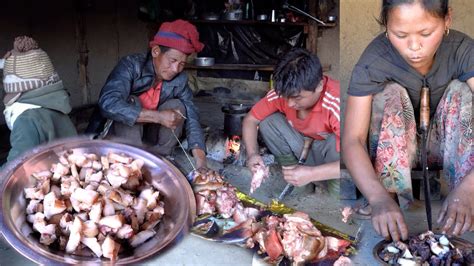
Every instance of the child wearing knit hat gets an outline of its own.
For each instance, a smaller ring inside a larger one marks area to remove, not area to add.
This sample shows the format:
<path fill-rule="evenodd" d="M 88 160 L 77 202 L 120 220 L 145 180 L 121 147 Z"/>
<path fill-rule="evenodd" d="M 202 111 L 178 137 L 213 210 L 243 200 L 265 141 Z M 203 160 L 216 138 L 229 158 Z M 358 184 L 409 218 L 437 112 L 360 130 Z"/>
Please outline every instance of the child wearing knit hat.
<path fill-rule="evenodd" d="M 11 131 L 10 140 L 11 149 L 6 161 L 10 161 L 26 151 L 42 143 L 48 142 L 58 138 L 73 136 L 77 134 L 74 126 L 68 116 L 71 109 L 69 102 L 69 96 L 65 89 L 48 56 L 43 50 L 39 48 L 38 43 L 33 38 L 25 36 L 15 38 L 13 50 L 8 52 L 0 64 L 3 68 L 3 82 L 5 94 L 3 101 L 5 105 L 4 116 L 8 127 Z"/>

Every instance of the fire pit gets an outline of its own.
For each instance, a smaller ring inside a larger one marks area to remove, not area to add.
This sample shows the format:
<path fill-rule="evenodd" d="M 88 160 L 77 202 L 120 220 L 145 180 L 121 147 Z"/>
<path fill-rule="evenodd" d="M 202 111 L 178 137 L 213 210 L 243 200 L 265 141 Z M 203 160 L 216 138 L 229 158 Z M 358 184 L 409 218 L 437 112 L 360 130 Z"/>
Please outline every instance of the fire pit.
<path fill-rule="evenodd" d="M 241 142 L 241 136 L 235 135 L 228 137 L 220 130 L 216 130 L 216 131 L 209 133 L 206 139 L 207 157 L 219 162 L 226 164 L 230 164 L 243 165 L 244 159 L 245 151 L 241 151 L 245 148 Z"/>
<path fill-rule="evenodd" d="M 244 146 L 241 144 L 242 130 L 242 121 L 245 116 L 251 107 L 243 104 L 226 104 L 220 109 L 224 114 L 224 130 L 219 130 L 212 132 L 207 136 L 206 145 L 208 152 L 208 157 L 225 164 L 242 164 L 242 160 L 240 160 L 241 151 Z"/>

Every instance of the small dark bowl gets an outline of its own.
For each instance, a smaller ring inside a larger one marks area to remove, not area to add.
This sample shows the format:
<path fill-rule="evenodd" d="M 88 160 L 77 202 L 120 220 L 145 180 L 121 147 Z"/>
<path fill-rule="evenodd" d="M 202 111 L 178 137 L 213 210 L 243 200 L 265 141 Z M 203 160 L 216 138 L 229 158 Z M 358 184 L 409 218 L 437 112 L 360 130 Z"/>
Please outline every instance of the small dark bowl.
<path fill-rule="evenodd" d="M 453 244 L 456 248 L 463 249 L 471 250 L 474 249 L 474 244 L 467 240 L 457 237 L 451 236 L 453 237 L 448 237 L 449 240 L 451 244 Z M 380 256 L 386 245 L 391 243 L 391 241 L 383 240 L 379 242 L 378 242 L 373 249 L 373 255 L 378 262 L 383 265 L 390 265 L 381 258 Z M 435 237 L 439 238 L 442 234 L 435 234 Z"/>

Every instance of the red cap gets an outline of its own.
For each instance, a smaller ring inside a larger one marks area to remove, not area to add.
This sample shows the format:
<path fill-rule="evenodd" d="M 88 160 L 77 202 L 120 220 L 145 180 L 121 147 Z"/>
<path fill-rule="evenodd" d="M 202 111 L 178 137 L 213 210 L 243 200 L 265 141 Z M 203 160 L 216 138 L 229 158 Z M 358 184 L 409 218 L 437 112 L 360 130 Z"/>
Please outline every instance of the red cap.
<path fill-rule="evenodd" d="M 204 44 L 199 41 L 199 34 L 195 26 L 187 21 L 181 20 L 175 20 L 177 21 L 163 23 L 151 42 L 149 43 L 150 47 L 158 45 L 169 47 L 180 51 L 186 54 L 190 54 L 196 52 L 200 52 L 204 48 Z"/>

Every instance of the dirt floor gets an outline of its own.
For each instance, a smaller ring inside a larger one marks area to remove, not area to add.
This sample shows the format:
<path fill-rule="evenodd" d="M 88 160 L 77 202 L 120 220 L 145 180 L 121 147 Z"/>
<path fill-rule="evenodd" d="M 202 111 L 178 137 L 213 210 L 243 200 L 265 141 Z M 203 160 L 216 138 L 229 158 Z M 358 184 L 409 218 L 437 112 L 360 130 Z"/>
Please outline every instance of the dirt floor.
<path fill-rule="evenodd" d="M 383 240 L 374 230 L 370 220 L 351 219 L 348 223 L 342 223 L 342 218 L 341 211 L 344 206 L 354 206 L 358 204 L 360 200 L 337 200 L 329 196 L 328 193 L 316 187 L 316 191 L 306 188 L 297 188 L 283 201 L 286 205 L 295 209 L 306 212 L 313 218 L 322 223 L 330 226 L 346 234 L 356 237 L 358 241 L 357 250 L 357 254 L 350 257 L 355 265 L 376 265 L 377 261 L 373 255 L 373 249 L 376 244 Z M 251 178 L 250 171 L 244 167 L 235 165 L 225 165 L 210 160 L 210 167 L 216 170 L 223 169 L 223 173 L 229 182 L 245 193 L 249 193 L 250 181 Z M 264 202 L 268 202 L 277 197 L 283 189 L 286 184 L 282 177 L 280 169 L 278 165 L 271 166 L 271 178 L 264 183 L 252 196 L 257 199 Z M 223 128 L 223 116 L 219 109 L 218 105 L 212 103 L 212 98 L 196 98 L 201 113 L 206 114 L 201 117 L 203 124 L 213 128 Z M 413 208 L 404 212 L 410 234 L 416 234 L 427 230 L 426 216 L 424 206 L 424 202 L 418 201 Z M 433 212 L 433 221 L 435 221 L 442 203 L 442 201 L 432 201 Z M 463 234 L 462 238 L 470 241 L 474 243 L 474 232 Z M 185 162 L 183 155 L 177 150 L 175 161 Z M 181 163 L 180 168 L 184 171 L 192 170 L 189 164 Z M 433 224 L 434 230 L 437 231 L 437 225 Z"/>
<path fill-rule="evenodd" d="M 354 200 L 341 201 L 331 197 L 320 187 L 307 186 L 303 188 L 297 188 L 283 201 L 287 206 L 308 213 L 311 217 L 344 233 L 358 238 L 357 253 L 351 257 L 355 265 L 376 265 L 377 262 L 372 254 L 373 247 L 382 240 L 374 231 L 369 220 L 357 220 L 353 219 L 346 224 L 341 221 L 341 209 L 345 206 L 351 206 L 358 203 Z M 157 256 L 146 262 L 146 264 L 183 265 L 259 265 L 254 260 L 254 254 L 249 250 L 233 245 L 228 245 L 205 240 L 193 235 L 187 235 L 168 249 Z M 213 160 L 209 160 L 209 167 L 221 172 L 229 182 L 245 193 L 249 193 L 251 174 L 245 167 L 233 164 L 226 165 Z M 202 124 L 206 126 L 211 130 L 222 129 L 224 116 L 220 110 L 220 105 L 210 97 L 196 98 L 197 104 L 200 110 Z M 278 196 L 286 184 L 283 180 L 279 165 L 271 165 L 271 176 L 252 196 L 261 201 L 267 203 Z M 23 257 L 2 240 L 0 244 L 0 265 L 33 265 L 30 261 Z M 426 230 L 426 220 L 423 205 L 418 208 L 406 212 L 407 223 L 410 229 L 410 233 L 418 233 Z M 181 150 L 176 148 L 173 161 L 185 175 L 192 169 Z M 441 201 L 434 201 L 433 206 L 433 214 L 436 215 L 441 205 Z M 464 234 L 463 238 L 474 242 L 474 233 Z"/>

